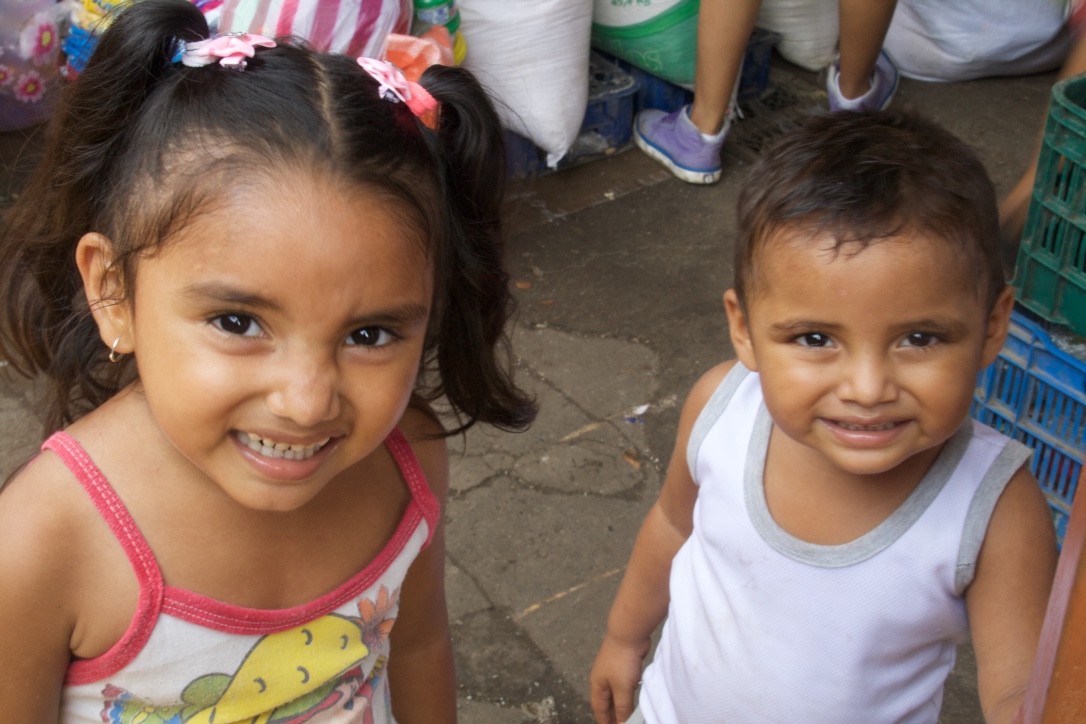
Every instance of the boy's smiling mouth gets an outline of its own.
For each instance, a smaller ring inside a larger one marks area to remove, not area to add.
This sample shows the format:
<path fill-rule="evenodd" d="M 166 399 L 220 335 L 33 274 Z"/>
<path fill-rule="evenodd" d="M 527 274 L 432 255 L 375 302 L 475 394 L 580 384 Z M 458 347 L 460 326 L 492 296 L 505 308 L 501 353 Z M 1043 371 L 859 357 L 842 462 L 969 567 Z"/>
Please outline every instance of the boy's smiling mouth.
<path fill-rule="evenodd" d="M 306 460 L 312 457 L 326 445 L 331 438 L 325 438 L 319 442 L 306 445 L 285 443 L 242 431 L 238 431 L 236 435 L 239 442 L 244 446 L 266 457 L 275 459 L 298 460 Z"/>
<path fill-rule="evenodd" d="M 893 428 L 901 423 L 892 421 L 866 425 L 856 424 L 838 420 L 832 420 L 832 424 L 851 431 L 879 431 L 888 430 Z"/>

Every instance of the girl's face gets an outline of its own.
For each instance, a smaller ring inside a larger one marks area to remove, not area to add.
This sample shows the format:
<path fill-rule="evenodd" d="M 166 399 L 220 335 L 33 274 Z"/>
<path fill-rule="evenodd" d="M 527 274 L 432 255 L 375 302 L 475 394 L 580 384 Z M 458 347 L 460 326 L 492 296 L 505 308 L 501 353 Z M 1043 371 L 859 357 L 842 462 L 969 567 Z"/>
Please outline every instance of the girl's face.
<path fill-rule="evenodd" d="M 331 479 L 375 450 L 398 423 L 414 387 L 431 307 L 433 273 L 423 245 L 402 221 L 399 205 L 319 175 L 292 173 L 290 183 L 268 184 L 231 193 L 227 201 L 197 215 L 158 252 L 139 261 L 134 294 L 125 306 L 126 326 L 121 346 L 134 352 L 145 403 L 165 439 L 182 458 L 181 468 L 216 485 L 239 504 L 255 510 L 290 511 L 312 499 Z"/>

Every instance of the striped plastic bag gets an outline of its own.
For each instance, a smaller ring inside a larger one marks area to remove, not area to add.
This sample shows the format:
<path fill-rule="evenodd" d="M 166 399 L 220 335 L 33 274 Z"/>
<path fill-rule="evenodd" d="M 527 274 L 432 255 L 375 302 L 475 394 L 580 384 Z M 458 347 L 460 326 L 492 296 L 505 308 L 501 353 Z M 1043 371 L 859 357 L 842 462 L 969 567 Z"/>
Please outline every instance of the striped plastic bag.
<path fill-rule="evenodd" d="M 219 32 L 246 32 L 270 36 L 294 35 L 303 38 L 317 51 L 381 57 L 388 33 L 405 33 L 409 31 L 413 10 L 412 0 L 223 0 L 219 12 Z"/>

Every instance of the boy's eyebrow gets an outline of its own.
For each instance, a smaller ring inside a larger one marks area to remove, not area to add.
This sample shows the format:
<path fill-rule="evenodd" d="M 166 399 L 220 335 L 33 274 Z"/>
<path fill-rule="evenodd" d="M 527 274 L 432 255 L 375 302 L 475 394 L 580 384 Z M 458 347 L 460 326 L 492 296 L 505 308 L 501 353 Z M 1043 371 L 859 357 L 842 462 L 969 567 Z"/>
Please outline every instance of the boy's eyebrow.
<path fill-rule="evenodd" d="M 897 331 L 920 330 L 949 335 L 964 334 L 968 328 L 968 324 L 962 320 L 932 317 L 906 321 L 894 326 Z M 810 319 L 797 319 L 778 322 L 770 326 L 770 331 L 785 333 L 805 331 L 814 329 L 832 331 L 841 327 L 842 325 Z"/>
<path fill-rule="evenodd" d="M 242 307 L 278 312 L 282 311 L 281 304 L 259 294 L 245 291 L 217 282 L 201 282 L 190 285 L 182 290 L 183 295 L 197 302 L 212 302 L 224 305 L 236 305 Z M 428 307 L 416 303 L 409 302 L 395 305 L 353 318 L 349 325 L 396 324 L 408 324 L 421 321 L 427 318 L 430 312 Z"/>
<path fill-rule="evenodd" d="M 790 320 L 774 323 L 770 326 L 771 331 L 788 332 L 804 331 L 814 329 L 823 329 L 830 330 L 839 329 L 841 325 L 809 319 L 798 319 L 796 320 Z"/>
<path fill-rule="evenodd" d="M 969 327 L 968 323 L 963 320 L 940 318 L 923 318 L 925 319 L 911 320 L 898 326 L 903 330 L 916 329 L 925 331 L 934 332 L 945 335 L 961 335 L 965 333 Z"/>

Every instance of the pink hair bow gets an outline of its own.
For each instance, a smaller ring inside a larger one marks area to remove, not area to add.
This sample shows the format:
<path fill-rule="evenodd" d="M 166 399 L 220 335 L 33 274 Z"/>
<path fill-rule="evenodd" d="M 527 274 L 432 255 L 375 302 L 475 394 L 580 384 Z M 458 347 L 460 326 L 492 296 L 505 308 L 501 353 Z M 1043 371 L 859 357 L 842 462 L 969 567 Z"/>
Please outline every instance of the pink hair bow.
<path fill-rule="evenodd" d="M 180 61 L 187 67 L 201 67 L 216 62 L 227 68 L 244 69 L 248 59 L 254 56 L 256 47 L 276 47 L 275 41 L 265 36 L 239 33 L 219 35 L 196 42 L 185 43 L 180 55 Z"/>
<path fill-rule="evenodd" d="M 379 83 L 378 91 L 382 98 L 395 102 L 402 102 L 428 127 L 432 129 L 436 128 L 436 113 L 438 103 L 427 90 L 417 83 L 407 80 L 402 71 L 390 62 L 373 58 L 359 57 L 356 61 L 367 73 Z"/>

